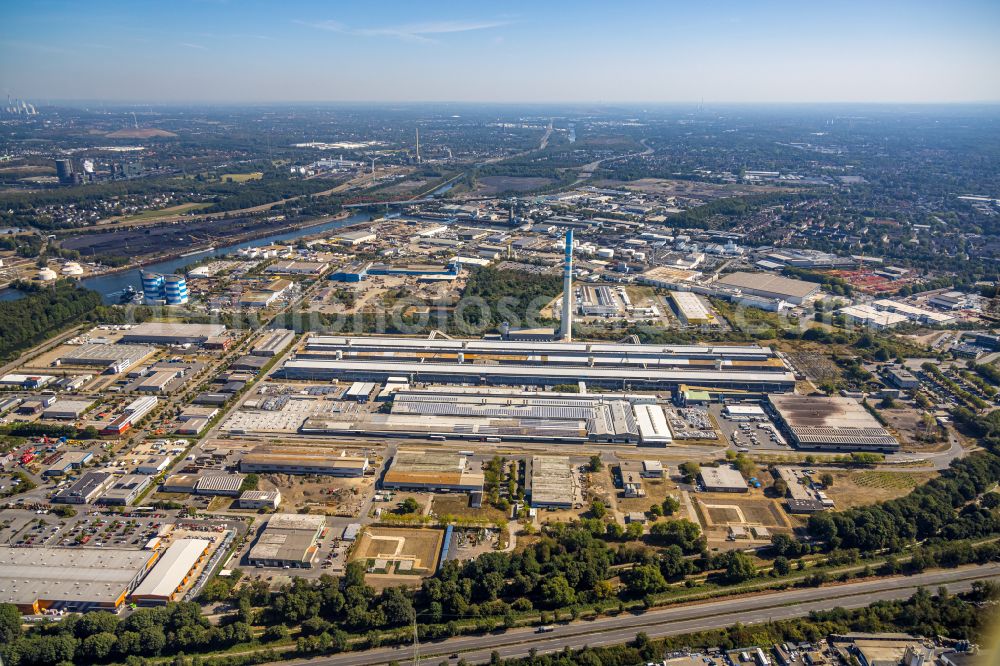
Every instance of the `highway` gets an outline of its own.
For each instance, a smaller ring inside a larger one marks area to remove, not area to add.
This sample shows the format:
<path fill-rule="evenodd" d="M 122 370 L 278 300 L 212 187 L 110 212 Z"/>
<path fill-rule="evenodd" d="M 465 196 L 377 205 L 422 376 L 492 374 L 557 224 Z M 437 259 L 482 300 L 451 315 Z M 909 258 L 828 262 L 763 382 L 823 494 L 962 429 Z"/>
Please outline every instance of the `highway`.
<path fill-rule="evenodd" d="M 471 663 L 489 662 L 492 651 L 496 650 L 502 658 L 526 657 L 532 648 L 539 653 L 559 651 L 568 646 L 574 649 L 624 643 L 633 639 L 636 633 L 643 632 L 654 638 L 727 627 L 737 623 L 752 624 L 804 616 L 813 611 L 864 607 L 877 601 L 909 598 L 921 585 L 933 591 L 944 584 L 951 593 L 967 591 L 975 580 L 1000 579 L 1000 562 L 981 566 L 967 566 L 952 570 L 928 572 L 910 577 L 897 577 L 818 588 L 804 588 L 666 607 L 641 614 L 626 613 L 618 616 L 558 625 L 552 632 L 537 634 L 531 627 L 484 635 L 459 637 L 420 645 L 419 657 L 437 663 L 455 654 Z M 385 648 L 306 659 L 278 662 L 286 666 L 369 666 L 396 661 L 403 663 L 413 660 L 413 645 Z"/>

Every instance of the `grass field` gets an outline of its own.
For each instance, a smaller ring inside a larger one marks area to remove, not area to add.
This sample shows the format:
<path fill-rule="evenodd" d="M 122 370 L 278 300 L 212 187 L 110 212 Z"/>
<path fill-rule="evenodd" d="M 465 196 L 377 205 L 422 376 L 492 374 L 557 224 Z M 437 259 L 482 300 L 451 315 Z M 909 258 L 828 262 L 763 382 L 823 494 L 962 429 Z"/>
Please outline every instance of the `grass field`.
<path fill-rule="evenodd" d="M 825 491 L 836 503 L 836 509 L 844 509 L 867 505 L 896 498 L 906 495 L 917 486 L 926 482 L 937 474 L 930 472 L 901 472 L 870 470 L 857 472 L 833 472 L 834 484 Z"/>
<path fill-rule="evenodd" d="M 906 473 L 883 471 L 866 471 L 855 475 L 854 482 L 858 485 L 863 487 L 872 488 L 902 490 L 912 490 L 920 483 L 920 479 L 918 475 Z"/>
<path fill-rule="evenodd" d="M 235 182 L 240 183 L 255 180 L 260 180 L 264 177 L 262 172 L 250 172 L 252 173 L 234 174 L 225 174 L 220 177 L 223 182 Z"/>

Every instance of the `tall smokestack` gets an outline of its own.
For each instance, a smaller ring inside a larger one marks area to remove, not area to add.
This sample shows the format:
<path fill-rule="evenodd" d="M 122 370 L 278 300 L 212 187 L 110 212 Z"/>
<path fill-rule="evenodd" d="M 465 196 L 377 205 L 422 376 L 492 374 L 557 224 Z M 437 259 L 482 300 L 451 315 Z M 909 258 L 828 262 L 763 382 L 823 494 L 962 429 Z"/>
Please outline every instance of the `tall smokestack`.
<path fill-rule="evenodd" d="M 566 232 L 565 239 L 564 272 L 564 288 L 562 312 L 562 320 L 561 337 L 563 341 L 571 341 L 572 335 L 573 295 L 572 286 L 573 278 L 572 274 L 573 266 L 573 231 L 571 229 Z"/>

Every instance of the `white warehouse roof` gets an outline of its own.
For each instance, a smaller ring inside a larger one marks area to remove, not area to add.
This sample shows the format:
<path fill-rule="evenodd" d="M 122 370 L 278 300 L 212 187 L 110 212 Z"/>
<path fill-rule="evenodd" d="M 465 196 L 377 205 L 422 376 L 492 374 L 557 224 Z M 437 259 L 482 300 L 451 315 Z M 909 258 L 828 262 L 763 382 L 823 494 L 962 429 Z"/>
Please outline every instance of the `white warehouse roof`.
<path fill-rule="evenodd" d="M 667 444 L 672 441 L 672 435 L 661 407 L 654 404 L 638 404 L 633 407 L 642 442 L 653 444 Z"/>
<path fill-rule="evenodd" d="M 168 600 L 183 584 L 185 580 L 198 561 L 212 543 L 204 539 L 180 539 L 173 542 L 152 570 L 133 592 L 131 596 L 150 598 L 160 598 Z"/>

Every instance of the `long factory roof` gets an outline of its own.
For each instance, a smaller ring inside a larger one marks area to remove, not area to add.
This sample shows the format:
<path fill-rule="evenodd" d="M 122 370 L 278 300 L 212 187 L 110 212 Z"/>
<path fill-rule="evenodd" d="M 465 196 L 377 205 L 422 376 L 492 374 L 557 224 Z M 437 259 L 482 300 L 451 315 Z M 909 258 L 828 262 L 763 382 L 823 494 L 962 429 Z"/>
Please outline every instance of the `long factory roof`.
<path fill-rule="evenodd" d="M 667 370 L 651 368 L 614 368 L 559 366 L 496 366 L 450 363 L 398 362 L 384 359 L 377 363 L 361 361 L 326 359 L 293 359 L 286 362 L 283 367 L 284 372 L 311 374 L 349 375 L 353 374 L 404 375 L 507 376 L 550 377 L 561 382 L 575 382 L 581 380 L 605 380 L 616 382 L 625 380 L 645 382 L 678 383 L 697 385 L 764 383 L 771 384 L 781 382 L 790 387 L 794 385 L 794 375 L 789 372 L 749 372 L 734 370 Z"/>
<path fill-rule="evenodd" d="M 565 342 L 528 342 L 481 340 L 461 340 L 360 336 L 356 337 L 334 336 L 313 336 L 307 342 L 307 347 L 351 347 L 359 349 L 419 349 L 431 351 L 476 351 L 510 353 L 587 354 L 656 355 L 766 356 L 773 355 L 771 348 L 752 345 L 717 345 L 713 346 L 693 345 L 636 345 L 628 344 Z"/>

